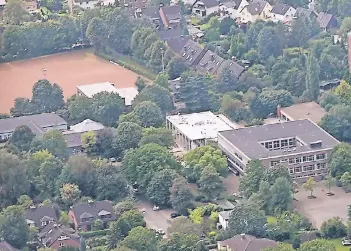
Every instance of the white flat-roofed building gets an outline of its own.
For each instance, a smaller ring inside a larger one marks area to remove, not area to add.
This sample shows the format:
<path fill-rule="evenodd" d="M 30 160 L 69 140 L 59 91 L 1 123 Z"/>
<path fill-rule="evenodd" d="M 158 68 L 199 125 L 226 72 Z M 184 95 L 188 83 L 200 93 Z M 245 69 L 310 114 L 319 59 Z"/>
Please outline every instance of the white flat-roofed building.
<path fill-rule="evenodd" d="M 76 87 L 77 89 L 77 95 L 80 96 L 84 96 L 88 98 L 91 98 L 96 94 L 103 92 L 116 93 L 120 95 L 124 100 L 126 106 L 130 106 L 135 97 L 138 93 L 138 91 L 135 87 L 123 88 L 116 88 L 113 83 L 109 82 L 102 82 L 104 83 L 99 83 L 87 85 L 81 85 Z"/>
<path fill-rule="evenodd" d="M 223 131 L 235 129 L 231 125 L 227 123 L 219 117 L 209 111 L 206 112 L 196 113 L 181 115 L 174 115 L 166 117 L 166 127 L 171 130 L 175 138 L 175 140 L 178 146 L 183 148 L 186 150 L 191 150 L 196 148 L 202 145 L 206 145 L 208 141 L 217 141 L 217 136 L 218 132 Z"/>

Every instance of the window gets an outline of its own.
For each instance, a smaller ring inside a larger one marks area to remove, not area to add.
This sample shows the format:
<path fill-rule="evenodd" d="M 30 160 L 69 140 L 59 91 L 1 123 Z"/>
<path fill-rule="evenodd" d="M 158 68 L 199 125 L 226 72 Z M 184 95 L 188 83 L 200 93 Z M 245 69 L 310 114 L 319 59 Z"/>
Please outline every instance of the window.
<path fill-rule="evenodd" d="M 294 160 L 296 160 L 296 163 L 301 163 L 302 162 L 302 158 L 300 157 L 298 157 Z"/>
<path fill-rule="evenodd" d="M 42 223 L 41 221 L 41 226 L 46 226 L 47 225 L 45 221 L 43 221 Z"/>
<path fill-rule="evenodd" d="M 314 155 L 309 155 L 311 156 L 303 156 L 303 162 L 309 162 L 314 161 Z"/>
<path fill-rule="evenodd" d="M 294 168 L 290 167 L 292 168 L 289 168 L 289 173 L 292 174 L 294 173 Z"/>
<path fill-rule="evenodd" d="M 327 168 L 326 167 L 326 163 L 317 163 L 316 168 L 318 170 Z"/>
<path fill-rule="evenodd" d="M 271 167 L 275 166 L 280 163 L 279 159 L 278 161 L 271 161 Z"/>
<path fill-rule="evenodd" d="M 301 171 L 301 167 L 299 166 L 300 167 L 295 167 L 294 170 L 295 173 L 300 173 Z"/>
<path fill-rule="evenodd" d="M 309 166 L 304 166 L 303 169 L 305 171 L 310 171 L 314 170 L 314 165 L 307 165 Z"/>
<path fill-rule="evenodd" d="M 274 149 L 276 149 L 280 148 L 280 142 L 278 139 L 277 141 L 273 141 L 273 145 Z"/>
<path fill-rule="evenodd" d="M 285 140 L 281 140 L 281 147 L 283 148 L 288 147 L 288 141 L 286 138 Z"/>
<path fill-rule="evenodd" d="M 288 142 L 290 147 L 295 146 L 295 139 L 293 138 L 289 139 Z"/>
<path fill-rule="evenodd" d="M 295 162 L 295 158 L 290 158 L 289 160 L 289 164 L 294 164 Z"/>
<path fill-rule="evenodd" d="M 322 154 L 317 154 L 316 156 L 316 160 L 324 160 L 326 158 L 326 154 L 324 153 Z"/>
<path fill-rule="evenodd" d="M 268 142 L 268 149 L 272 149 L 273 147 L 273 143 L 272 142 Z"/>
<path fill-rule="evenodd" d="M 59 245 L 60 247 L 64 247 L 64 243 L 60 242 Z"/>

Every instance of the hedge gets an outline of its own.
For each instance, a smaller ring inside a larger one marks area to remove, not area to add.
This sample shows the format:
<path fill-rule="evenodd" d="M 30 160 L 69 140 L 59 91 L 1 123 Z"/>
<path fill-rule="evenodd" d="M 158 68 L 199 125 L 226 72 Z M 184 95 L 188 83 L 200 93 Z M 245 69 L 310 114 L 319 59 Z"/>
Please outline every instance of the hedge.
<path fill-rule="evenodd" d="M 80 232 L 79 235 L 87 239 L 88 238 L 99 236 L 104 236 L 108 234 L 109 234 L 110 230 L 109 229 L 105 229 L 103 230 L 92 231 L 84 232 Z"/>

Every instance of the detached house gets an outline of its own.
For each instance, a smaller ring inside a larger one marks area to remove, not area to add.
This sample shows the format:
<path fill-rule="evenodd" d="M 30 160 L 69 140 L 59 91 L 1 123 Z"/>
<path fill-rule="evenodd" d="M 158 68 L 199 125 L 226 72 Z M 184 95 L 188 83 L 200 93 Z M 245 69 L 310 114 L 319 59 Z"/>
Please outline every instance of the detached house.
<path fill-rule="evenodd" d="M 240 234 L 242 235 L 237 235 L 229 239 L 223 241 L 219 241 L 218 244 L 218 250 L 223 251 L 260 251 L 265 249 L 266 248 L 274 247 L 278 247 L 278 243 L 272 240 L 263 238 L 264 239 L 260 239 L 250 235 Z"/>
<path fill-rule="evenodd" d="M 34 226 L 40 229 L 41 229 L 48 225 L 52 223 L 56 223 L 58 221 L 58 217 L 57 212 L 53 205 L 43 205 L 45 206 L 41 206 L 35 207 L 37 206 L 32 206 L 28 209 L 26 211 L 24 216 L 25 216 L 26 221 L 29 226 Z"/>
<path fill-rule="evenodd" d="M 271 11 L 270 19 L 275 22 L 279 22 L 279 21 L 284 23 L 289 22 L 292 20 L 296 12 L 296 9 L 289 5 L 280 3 L 276 3 L 278 4 L 275 4 Z"/>
<path fill-rule="evenodd" d="M 192 13 L 201 17 L 204 17 L 216 12 L 219 12 L 220 1 L 214 0 L 197 0 L 193 5 L 192 9 Z"/>
<path fill-rule="evenodd" d="M 266 1 L 264 0 L 255 0 L 243 8 L 238 18 L 241 23 L 253 23 L 257 21 L 258 20 L 268 20 L 270 16 L 271 11 L 273 7 Z"/>
<path fill-rule="evenodd" d="M 49 248 L 55 249 L 57 250 L 64 247 L 68 247 L 79 248 L 80 246 L 80 237 L 77 233 L 76 235 L 74 230 L 71 228 L 55 223 L 51 223 L 48 225 L 43 229 L 39 232 L 38 237 L 44 247 Z"/>
<path fill-rule="evenodd" d="M 334 15 L 322 12 L 321 12 L 318 14 L 317 21 L 319 24 L 321 29 L 325 32 L 330 31 L 337 28 L 337 21 Z"/>
<path fill-rule="evenodd" d="M 179 54 L 182 59 L 190 66 L 196 66 L 200 61 L 205 54 L 207 50 L 205 49 L 195 42 L 191 40 L 188 40 L 180 51 Z"/>
<path fill-rule="evenodd" d="M 313 18 L 317 18 L 318 14 L 314 11 L 310 9 L 308 9 L 301 7 L 297 7 L 296 10 L 295 17 L 304 16 L 312 19 Z"/>
<path fill-rule="evenodd" d="M 69 219 L 73 221 L 75 226 L 75 231 L 90 231 L 92 228 L 92 226 L 96 220 L 101 220 L 106 228 L 109 222 L 116 220 L 116 218 L 113 210 L 113 206 L 111 202 L 107 200 L 102 201 L 89 201 L 88 203 L 84 203 L 76 204 L 71 207 L 69 211 Z"/>
<path fill-rule="evenodd" d="M 223 62 L 225 60 L 216 54 L 209 50 L 208 50 L 202 58 L 199 63 L 196 67 L 197 70 L 204 73 L 216 74 L 218 69 Z"/>

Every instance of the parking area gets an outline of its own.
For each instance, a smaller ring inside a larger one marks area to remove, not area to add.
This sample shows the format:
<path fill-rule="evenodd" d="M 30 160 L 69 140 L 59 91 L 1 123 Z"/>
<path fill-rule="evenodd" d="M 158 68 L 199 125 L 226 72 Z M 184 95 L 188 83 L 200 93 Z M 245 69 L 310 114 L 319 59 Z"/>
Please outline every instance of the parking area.
<path fill-rule="evenodd" d="M 148 202 L 144 201 L 140 201 L 138 204 L 138 208 L 141 209 L 145 209 L 144 219 L 148 228 L 155 229 L 155 230 L 162 229 L 166 232 L 169 226 L 172 219 L 170 218 L 171 213 L 176 212 L 172 209 L 166 209 L 155 211 L 153 211 L 153 205 L 152 205 Z"/>
<path fill-rule="evenodd" d="M 351 193 L 345 193 L 341 188 L 337 187 L 332 187 L 331 192 L 335 194 L 334 196 L 327 196 L 326 194 L 328 190 L 323 182 L 317 183 L 313 193 L 317 197 L 314 199 L 308 199 L 307 196 L 310 195 L 310 191 L 306 191 L 301 187 L 298 193 L 294 197 L 298 200 L 293 202 L 296 209 L 308 218 L 315 228 L 319 228 L 323 222 L 333 217 L 339 217 L 346 222 L 347 218 L 347 207 L 351 202 Z"/>

